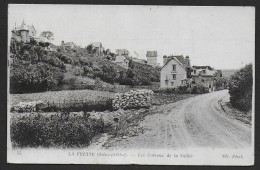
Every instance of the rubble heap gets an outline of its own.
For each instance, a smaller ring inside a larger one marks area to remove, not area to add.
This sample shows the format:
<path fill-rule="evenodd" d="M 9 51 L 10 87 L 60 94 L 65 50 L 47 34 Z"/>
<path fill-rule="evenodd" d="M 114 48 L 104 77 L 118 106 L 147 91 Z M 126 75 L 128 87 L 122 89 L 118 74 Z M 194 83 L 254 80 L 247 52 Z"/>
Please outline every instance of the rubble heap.
<path fill-rule="evenodd" d="M 139 108 L 150 107 L 153 94 L 154 94 L 152 90 L 148 90 L 144 89 L 145 90 L 132 90 L 128 92 L 122 93 L 117 94 L 114 98 L 112 102 L 113 109 L 116 110 L 121 108 L 122 109 L 132 109 Z"/>
<path fill-rule="evenodd" d="M 34 101 L 30 102 L 21 102 L 18 104 L 14 106 L 13 105 L 13 110 L 17 112 L 30 112 L 37 111 L 37 107 L 38 107 L 45 104 L 44 102 L 40 101 Z"/>

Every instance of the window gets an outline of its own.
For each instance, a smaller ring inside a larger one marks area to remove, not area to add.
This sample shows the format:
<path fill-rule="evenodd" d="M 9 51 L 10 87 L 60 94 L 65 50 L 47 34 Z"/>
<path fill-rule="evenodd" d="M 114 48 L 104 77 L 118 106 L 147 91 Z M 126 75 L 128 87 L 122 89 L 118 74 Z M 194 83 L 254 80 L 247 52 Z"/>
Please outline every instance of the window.
<path fill-rule="evenodd" d="M 194 70 L 194 74 L 196 74 L 196 70 Z"/>
<path fill-rule="evenodd" d="M 206 70 L 203 70 L 204 75 L 206 72 Z"/>
<path fill-rule="evenodd" d="M 176 64 L 172 65 L 172 70 L 175 71 L 176 71 L 176 65 L 174 65 Z"/>
<path fill-rule="evenodd" d="M 171 82 L 171 86 L 175 85 L 174 84 L 174 82 Z"/>
<path fill-rule="evenodd" d="M 168 76 L 166 74 L 165 85 L 169 86 L 168 85 Z"/>
<path fill-rule="evenodd" d="M 171 75 L 173 76 L 173 80 L 176 80 L 176 75 L 175 74 Z"/>

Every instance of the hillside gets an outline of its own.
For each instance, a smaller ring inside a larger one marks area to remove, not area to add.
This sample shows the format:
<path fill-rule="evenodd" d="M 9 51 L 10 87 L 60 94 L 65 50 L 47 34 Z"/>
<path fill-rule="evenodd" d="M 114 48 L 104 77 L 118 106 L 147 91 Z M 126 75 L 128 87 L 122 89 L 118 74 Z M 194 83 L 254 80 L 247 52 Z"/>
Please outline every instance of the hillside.
<path fill-rule="evenodd" d="M 31 42 L 26 44 L 17 42 L 12 39 L 10 46 L 10 93 L 26 93 L 46 91 L 50 90 L 89 89 L 95 89 L 99 85 L 113 86 L 114 84 L 135 86 L 138 85 L 149 85 L 153 82 L 159 82 L 160 71 L 159 68 L 154 68 L 150 66 L 130 61 L 130 68 L 127 70 L 113 62 L 114 56 L 111 54 L 107 55 L 105 51 L 102 54 L 98 55 L 86 48 L 75 47 L 75 49 L 67 48 L 64 49 L 59 46 L 47 43 L 38 43 L 32 40 Z"/>

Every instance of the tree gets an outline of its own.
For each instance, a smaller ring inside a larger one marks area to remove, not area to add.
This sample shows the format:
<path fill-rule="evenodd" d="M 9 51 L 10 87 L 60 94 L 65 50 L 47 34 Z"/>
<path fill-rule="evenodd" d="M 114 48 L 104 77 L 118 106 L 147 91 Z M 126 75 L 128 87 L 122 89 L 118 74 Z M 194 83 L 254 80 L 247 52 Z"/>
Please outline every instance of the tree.
<path fill-rule="evenodd" d="M 41 34 L 41 36 L 47 38 L 49 40 L 54 40 L 54 34 L 50 31 L 43 31 Z"/>
<path fill-rule="evenodd" d="M 92 53 L 93 47 L 93 45 L 91 44 L 89 44 L 86 49 L 88 49 L 86 50 L 90 53 Z"/>
<path fill-rule="evenodd" d="M 247 65 L 236 72 L 230 77 L 229 85 L 230 101 L 233 106 L 241 110 L 245 111 L 249 111 L 252 107 L 252 89 L 253 83 L 252 68 L 252 64 L 249 64 Z"/>

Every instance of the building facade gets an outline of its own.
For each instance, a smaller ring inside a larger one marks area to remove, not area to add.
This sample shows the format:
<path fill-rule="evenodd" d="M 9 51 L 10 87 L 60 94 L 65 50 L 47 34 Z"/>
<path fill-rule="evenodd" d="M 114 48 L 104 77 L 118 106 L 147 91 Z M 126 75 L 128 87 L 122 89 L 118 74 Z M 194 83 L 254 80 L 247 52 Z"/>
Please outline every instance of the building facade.
<path fill-rule="evenodd" d="M 129 61 L 130 60 L 126 59 L 126 57 L 122 55 L 120 55 L 116 56 L 116 58 L 115 63 L 126 69 L 130 68 L 129 67 Z"/>
<path fill-rule="evenodd" d="M 116 55 L 120 55 L 127 56 L 129 55 L 129 51 L 126 49 L 116 49 Z"/>
<path fill-rule="evenodd" d="M 186 66 L 182 63 L 175 57 L 173 57 L 169 59 L 161 69 L 160 76 L 160 87 L 163 88 L 175 88 L 182 85 L 186 85 L 187 83 L 187 75 Z"/>
<path fill-rule="evenodd" d="M 157 58 L 158 56 L 157 51 L 147 51 L 146 55 L 147 59 L 147 64 L 149 65 L 156 66 L 160 65 L 157 63 Z"/>
<path fill-rule="evenodd" d="M 66 42 L 62 41 L 61 44 L 61 45 L 63 49 L 68 48 L 75 49 L 76 47 L 76 45 L 72 42 Z"/>
<path fill-rule="evenodd" d="M 94 42 L 89 45 L 92 45 L 92 49 L 96 51 L 94 52 L 99 55 L 103 53 L 104 49 L 101 42 Z"/>

